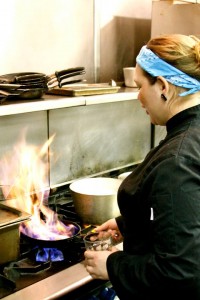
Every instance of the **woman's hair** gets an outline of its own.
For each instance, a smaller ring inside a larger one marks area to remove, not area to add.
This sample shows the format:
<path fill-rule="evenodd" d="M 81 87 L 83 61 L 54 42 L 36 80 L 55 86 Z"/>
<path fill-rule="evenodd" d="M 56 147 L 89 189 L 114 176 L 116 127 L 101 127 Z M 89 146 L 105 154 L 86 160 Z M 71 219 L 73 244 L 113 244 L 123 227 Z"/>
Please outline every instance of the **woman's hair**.
<path fill-rule="evenodd" d="M 151 39 L 147 44 L 147 48 L 154 52 L 157 55 L 168 63 L 172 65 L 178 69 L 192 77 L 197 78 L 195 79 L 200 80 L 200 39 L 194 36 L 189 36 L 178 34 L 171 34 L 169 35 L 162 35 L 158 37 Z"/>

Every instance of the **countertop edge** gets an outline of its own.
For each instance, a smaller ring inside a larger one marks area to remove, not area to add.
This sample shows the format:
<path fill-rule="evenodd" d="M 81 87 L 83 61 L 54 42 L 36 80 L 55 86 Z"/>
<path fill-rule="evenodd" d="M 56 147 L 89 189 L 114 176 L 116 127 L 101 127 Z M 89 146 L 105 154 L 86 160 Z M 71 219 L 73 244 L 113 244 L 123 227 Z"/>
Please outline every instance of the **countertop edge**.
<path fill-rule="evenodd" d="M 33 284 L 1 299 L 6 300 L 12 300 L 25 299 L 34 300 L 37 292 L 37 300 L 51 300 L 56 299 L 67 294 L 92 281 L 93 279 L 86 270 L 84 265 L 84 261 L 76 264 L 57 273 Z M 123 243 L 119 243 L 116 247 L 122 252 L 123 247 Z"/>
<path fill-rule="evenodd" d="M 37 282 L 25 288 L 11 294 L 1 299 L 8 300 L 27 299 L 31 300 L 35 300 L 36 295 L 37 293 L 37 300 L 46 300 L 55 299 L 64 295 L 83 285 L 92 280 L 92 278 L 87 272 L 84 266 L 84 262 L 81 262 L 64 270 Z"/>
<path fill-rule="evenodd" d="M 93 95 L 87 96 L 73 97 L 53 95 L 45 94 L 41 99 L 17 101 L 13 102 L 6 102 L 0 105 L 0 116 L 16 115 L 17 114 L 35 112 L 42 111 L 46 111 L 54 109 L 64 108 L 76 106 L 91 105 L 103 103 L 132 100 L 136 100 L 138 95 L 138 89 L 134 88 L 121 88 L 119 92 L 111 94 Z"/>

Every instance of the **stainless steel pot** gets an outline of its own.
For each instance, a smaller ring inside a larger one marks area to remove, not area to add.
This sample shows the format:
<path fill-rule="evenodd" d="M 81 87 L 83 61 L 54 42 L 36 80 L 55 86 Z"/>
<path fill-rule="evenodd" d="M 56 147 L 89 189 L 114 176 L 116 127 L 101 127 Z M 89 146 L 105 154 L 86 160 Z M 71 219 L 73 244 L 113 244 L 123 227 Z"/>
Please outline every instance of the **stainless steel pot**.
<path fill-rule="evenodd" d="M 76 212 L 84 224 L 88 224 L 97 225 L 101 224 L 111 218 L 116 217 L 120 214 L 117 202 L 117 192 L 119 187 L 121 183 L 120 179 L 101 177 L 95 178 L 86 178 L 74 181 L 70 186 L 70 189 Z"/>
<path fill-rule="evenodd" d="M 19 227 L 20 223 L 28 219 L 29 219 L 30 215 L 26 212 L 22 212 L 16 209 L 0 203 L 0 239 L 1 243 L 0 250 L 0 264 L 6 263 L 17 259 L 19 255 L 20 240 L 20 236 Z"/>

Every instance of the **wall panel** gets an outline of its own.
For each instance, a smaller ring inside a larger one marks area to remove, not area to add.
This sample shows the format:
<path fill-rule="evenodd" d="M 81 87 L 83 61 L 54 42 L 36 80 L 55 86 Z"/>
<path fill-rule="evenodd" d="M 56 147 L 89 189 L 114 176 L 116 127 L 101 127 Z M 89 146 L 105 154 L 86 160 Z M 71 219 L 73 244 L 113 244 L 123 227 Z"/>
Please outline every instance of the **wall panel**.
<path fill-rule="evenodd" d="M 138 100 L 132 100 L 128 101 L 124 101 L 62 109 L 53 110 L 49 112 L 49 121 L 50 135 L 56 133 L 55 139 L 51 146 L 51 151 L 52 155 L 50 158 L 51 176 L 50 180 L 52 186 L 63 182 L 67 182 L 73 179 L 96 174 L 124 166 L 128 164 L 132 164 L 143 159 L 150 148 L 150 128 L 149 119 L 141 108 Z"/>

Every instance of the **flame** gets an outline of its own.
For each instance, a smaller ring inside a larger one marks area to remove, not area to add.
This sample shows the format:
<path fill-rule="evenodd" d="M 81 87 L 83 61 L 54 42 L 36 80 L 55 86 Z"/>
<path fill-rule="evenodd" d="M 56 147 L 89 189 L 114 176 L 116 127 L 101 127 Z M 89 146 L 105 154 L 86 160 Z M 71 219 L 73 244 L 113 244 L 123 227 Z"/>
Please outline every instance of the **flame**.
<path fill-rule="evenodd" d="M 48 181 L 48 174 L 49 170 L 48 163 L 49 146 L 53 141 L 54 135 L 40 147 L 31 144 L 27 144 L 24 137 L 14 146 L 14 151 L 5 155 L 2 159 L 0 166 L 0 175 L 3 181 L 7 183 L 2 185 L 2 190 L 5 197 L 8 197 L 16 200 L 17 208 L 27 212 L 31 215 L 31 220 L 23 223 L 20 226 L 20 230 L 25 234 L 31 237 L 44 240 L 58 240 L 67 238 L 74 235 L 76 228 L 73 224 L 67 225 L 60 221 L 56 213 L 44 205 L 44 200 L 46 196 Z"/>
<path fill-rule="evenodd" d="M 64 259 L 63 252 L 55 248 L 42 248 L 44 249 L 39 249 L 36 256 L 36 261 L 40 262 L 57 261 L 63 261 Z"/>

